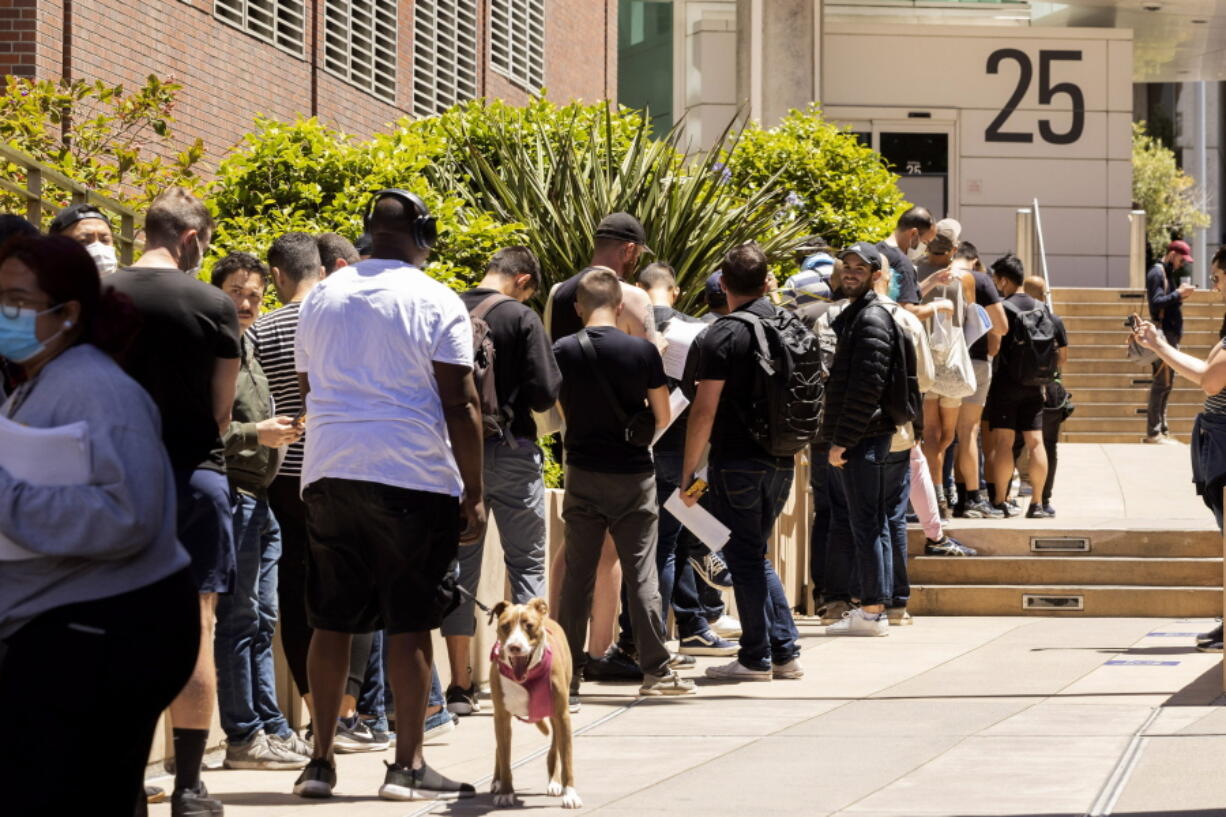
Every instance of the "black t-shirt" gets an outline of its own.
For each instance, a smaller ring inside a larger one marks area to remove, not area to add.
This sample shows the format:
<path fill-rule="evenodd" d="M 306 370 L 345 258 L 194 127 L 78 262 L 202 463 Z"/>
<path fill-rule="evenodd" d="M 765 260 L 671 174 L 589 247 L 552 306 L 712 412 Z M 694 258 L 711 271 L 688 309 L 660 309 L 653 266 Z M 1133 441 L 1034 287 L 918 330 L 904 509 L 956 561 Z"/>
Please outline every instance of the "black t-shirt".
<path fill-rule="evenodd" d="M 715 322 L 701 338 L 696 380 L 722 380 L 724 384 L 711 435 L 711 459 L 772 458 L 752 436 L 744 419 L 749 413 L 755 375 L 755 341 L 750 326 L 739 320 L 725 317 Z M 763 297 L 742 306 L 737 311 L 746 311 L 761 317 L 771 317 L 775 308 Z"/>
<path fill-rule="evenodd" d="M 126 371 L 147 390 L 161 412 L 164 444 L 175 469 L 208 469 L 225 472 L 224 451 L 213 408 L 212 381 L 216 359 L 236 359 L 240 352 L 238 319 L 233 303 L 222 291 L 176 269 L 134 267 L 117 270 L 105 282 L 130 298 L 141 315 L 141 327 L 124 361 Z"/>
<path fill-rule="evenodd" d="M 992 305 L 1001 302 L 1001 297 L 992 279 L 985 273 L 978 270 L 973 270 L 973 274 L 975 290 L 975 302 L 986 309 Z M 969 351 L 971 359 L 987 361 L 988 357 L 988 333 L 986 333 L 972 344 Z"/>
<path fill-rule="evenodd" d="M 583 327 L 583 322 L 576 310 L 578 283 L 593 267 L 586 267 L 559 285 L 553 293 L 553 302 L 550 319 L 549 335 L 555 342 L 576 332 Z"/>
<path fill-rule="evenodd" d="M 688 423 L 688 407 L 673 422 L 669 428 L 652 449 L 658 453 L 663 452 L 683 453 Z M 653 310 L 657 330 L 662 334 L 670 321 L 675 320 L 690 323 L 703 323 L 700 319 L 694 318 L 678 311 L 671 307 L 656 305 Z M 671 391 L 679 386 L 679 381 L 668 378 L 668 385 Z M 694 354 L 694 347 L 691 346 L 690 354 Z"/>
<path fill-rule="evenodd" d="M 512 417 L 510 431 L 517 438 L 536 441 L 536 427 L 531 411 L 544 412 L 555 403 L 560 385 L 560 374 L 541 321 L 533 310 L 515 301 L 499 303 L 485 315 L 494 347 L 494 373 L 497 396 L 501 406 L 509 406 Z M 496 290 L 478 287 L 460 294 L 461 299 L 470 313 L 488 297 L 499 294 Z"/>
<path fill-rule="evenodd" d="M 1024 386 L 1010 378 L 1007 369 L 1007 352 L 1003 351 L 998 360 L 998 368 L 994 375 L 990 389 L 991 393 L 1016 396 L 1031 395 L 1042 390 L 1042 386 Z M 1039 302 L 1020 290 L 1012 295 L 1003 299 L 1008 326 L 1005 338 L 1009 337 L 1018 319 L 1018 312 L 1027 312 L 1040 306 Z"/>
<path fill-rule="evenodd" d="M 577 336 L 573 334 L 554 342 L 553 351 L 563 378 L 560 399 L 566 423 L 564 443 L 567 464 L 588 470 L 605 473 L 651 473 L 655 468 L 648 448 L 633 446 L 625 440 L 625 426 L 609 403 L 593 369 L 584 355 Z M 644 339 L 631 336 L 613 327 L 602 326 L 588 329 L 600 368 L 627 418 L 647 408 L 647 394 L 650 389 L 666 386 L 667 382 L 660 355 L 654 344 Z"/>
<path fill-rule="evenodd" d="M 883 240 L 876 245 L 877 249 L 886 257 L 894 274 L 898 276 L 899 291 L 896 300 L 899 304 L 919 304 L 920 300 L 917 273 L 913 264 L 900 249 Z"/>

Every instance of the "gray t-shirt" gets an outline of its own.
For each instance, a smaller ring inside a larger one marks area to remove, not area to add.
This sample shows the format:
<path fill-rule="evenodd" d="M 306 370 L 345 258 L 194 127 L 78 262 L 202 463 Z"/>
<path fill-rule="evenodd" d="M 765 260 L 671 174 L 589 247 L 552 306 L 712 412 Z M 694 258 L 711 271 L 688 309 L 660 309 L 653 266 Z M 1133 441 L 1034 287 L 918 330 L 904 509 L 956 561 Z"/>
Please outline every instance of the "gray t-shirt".
<path fill-rule="evenodd" d="M 49 363 L 33 380 L 17 388 L 0 409 L 0 415 L 29 427 L 52 428 L 84 421 L 88 425 L 91 469 L 87 484 L 72 486 L 35 486 L 18 480 L 0 465 L 0 533 L 41 557 L 0 563 L 0 638 L 7 638 L 37 615 L 69 604 L 116 596 L 153 584 L 188 566 L 191 559 L 176 539 L 175 485 L 169 459 L 162 443 L 159 411 L 145 390 L 121 370 L 109 356 L 89 344 L 69 348 Z"/>

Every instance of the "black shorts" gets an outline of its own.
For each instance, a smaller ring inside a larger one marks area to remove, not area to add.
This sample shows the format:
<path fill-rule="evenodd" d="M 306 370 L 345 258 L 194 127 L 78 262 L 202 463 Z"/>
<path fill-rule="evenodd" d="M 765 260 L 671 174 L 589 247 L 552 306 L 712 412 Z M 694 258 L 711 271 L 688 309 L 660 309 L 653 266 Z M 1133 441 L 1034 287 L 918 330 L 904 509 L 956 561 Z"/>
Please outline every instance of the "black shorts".
<path fill-rule="evenodd" d="M 460 531 L 459 501 L 453 496 L 355 480 L 324 478 L 309 485 L 302 494 L 307 508 L 308 535 L 306 597 L 309 624 L 314 628 L 337 632 L 362 633 L 385 629 L 391 634 L 426 631 L 437 628 L 456 599 L 450 567 L 457 554 Z"/>
<path fill-rule="evenodd" d="M 1041 387 L 1033 387 L 1023 390 L 994 390 L 990 393 L 984 417 L 992 430 L 1013 430 L 1019 432 L 1038 431 L 1043 428 L 1044 395 Z"/>
<path fill-rule="evenodd" d="M 226 475 L 207 469 L 175 471 L 177 495 L 177 530 L 178 538 L 191 557 L 190 571 L 199 593 L 229 593 L 235 585 L 237 570 L 231 490 Z"/>

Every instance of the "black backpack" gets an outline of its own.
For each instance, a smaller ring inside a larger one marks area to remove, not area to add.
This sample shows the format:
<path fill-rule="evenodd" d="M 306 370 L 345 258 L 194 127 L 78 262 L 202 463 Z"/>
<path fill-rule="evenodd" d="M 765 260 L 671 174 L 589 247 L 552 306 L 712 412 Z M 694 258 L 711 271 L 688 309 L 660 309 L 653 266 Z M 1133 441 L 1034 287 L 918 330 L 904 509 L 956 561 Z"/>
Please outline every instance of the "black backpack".
<path fill-rule="evenodd" d="M 500 405 L 498 400 L 494 367 L 496 352 L 487 319 L 488 314 L 503 303 L 514 302 L 514 298 L 501 294 L 491 294 L 477 304 L 469 313 L 473 332 L 474 363 L 473 376 L 481 407 L 484 438 L 509 436 L 507 432 L 511 419 L 509 406 Z"/>
<path fill-rule="evenodd" d="M 773 315 L 763 317 L 744 311 L 735 311 L 719 320 L 737 320 L 749 326 L 753 334 L 756 363 L 747 416 L 742 418 L 752 437 L 772 456 L 792 456 L 813 442 L 818 436 L 824 386 L 828 374 L 817 337 L 792 313 L 773 306 Z"/>
<path fill-rule="evenodd" d="M 1039 386 L 1049 384 L 1057 376 L 1057 332 L 1055 320 L 1044 304 L 1038 303 L 1033 309 L 1023 310 L 1009 301 L 1005 301 L 1006 310 L 1014 313 L 1015 318 L 1002 344 L 1003 364 L 1010 379 L 1023 386 Z"/>

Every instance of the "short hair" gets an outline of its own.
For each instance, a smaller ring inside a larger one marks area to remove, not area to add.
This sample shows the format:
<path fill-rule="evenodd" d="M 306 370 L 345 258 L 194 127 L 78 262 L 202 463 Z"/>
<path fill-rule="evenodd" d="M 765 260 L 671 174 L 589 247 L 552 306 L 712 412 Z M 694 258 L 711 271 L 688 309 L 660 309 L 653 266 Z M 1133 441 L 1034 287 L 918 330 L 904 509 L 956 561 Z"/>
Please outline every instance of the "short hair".
<path fill-rule="evenodd" d="M 1047 285 L 1043 278 L 1036 276 L 1027 276 L 1024 280 L 1022 286 L 1025 293 L 1034 298 L 1040 300 L 1045 300 L 1047 292 Z"/>
<path fill-rule="evenodd" d="M 530 275 L 532 289 L 539 289 L 541 282 L 541 273 L 539 263 L 534 253 L 528 248 L 524 246 L 513 246 L 500 249 L 490 258 L 485 270 L 486 274 L 494 273 L 513 278 L 520 275 Z"/>
<path fill-rule="evenodd" d="M 318 278 L 321 265 L 320 253 L 315 238 L 308 233 L 293 231 L 284 234 L 275 240 L 268 252 L 268 263 L 279 270 L 291 280 L 297 282 Z"/>
<path fill-rule="evenodd" d="M 1023 285 L 1025 277 L 1024 264 L 1015 254 L 1009 252 L 992 262 L 991 270 L 994 275 L 1009 281 L 1019 287 Z"/>
<path fill-rule="evenodd" d="M 0 213 L 0 246 L 4 245 L 10 239 L 23 236 L 31 237 L 40 235 L 38 228 L 22 216 L 8 213 Z"/>
<path fill-rule="evenodd" d="M 924 207 L 920 206 L 913 206 L 902 214 L 899 218 L 897 224 L 898 228 L 904 230 L 915 228 L 923 232 L 931 229 L 935 224 L 932 214 Z"/>
<path fill-rule="evenodd" d="M 671 289 L 676 287 L 675 270 L 664 262 L 653 262 L 639 272 L 637 277 L 638 283 L 648 290 L 660 288 L 666 288 Z"/>
<path fill-rule="evenodd" d="M 222 288 L 226 280 L 235 272 L 242 271 L 260 275 L 261 287 L 267 287 L 269 272 L 268 267 L 255 256 L 245 252 L 233 252 L 218 261 L 213 267 L 211 274 L 211 284 L 218 288 Z"/>
<path fill-rule="evenodd" d="M 765 285 L 768 272 L 766 256 L 756 242 L 751 241 L 728 250 L 724 256 L 721 265 L 722 279 L 728 292 L 740 296 L 758 294 Z"/>
<path fill-rule="evenodd" d="M 1226 272 L 1226 244 L 1217 250 L 1211 261 L 1211 265 L 1221 271 Z M 2 235 L 0 235 L 0 242 L 4 241 Z"/>
<path fill-rule="evenodd" d="M 413 223 L 415 219 L 427 215 L 423 212 L 418 212 L 416 205 L 399 195 L 393 195 L 384 193 L 374 203 L 366 230 L 373 235 L 378 233 L 407 235 L 413 233 Z"/>
<path fill-rule="evenodd" d="M 976 246 L 968 241 L 963 241 L 958 246 L 952 257 L 953 260 L 962 260 L 977 261 L 980 256 Z"/>
<path fill-rule="evenodd" d="M 577 299 L 579 307 L 588 314 L 600 308 L 618 306 L 622 301 L 621 283 L 614 271 L 604 267 L 598 267 L 591 270 L 580 279 L 577 289 Z"/>
<path fill-rule="evenodd" d="M 594 239 L 594 251 L 599 252 L 614 249 L 618 249 L 630 244 L 635 244 L 632 240 L 621 238 L 605 236 L 599 236 Z"/>
<path fill-rule="evenodd" d="M 357 264 L 361 259 L 360 255 L 353 243 L 343 236 L 334 232 L 329 232 L 316 235 L 316 242 L 321 264 L 326 272 L 331 273 L 334 269 L 338 260 L 343 259 L 349 264 Z"/>
<path fill-rule="evenodd" d="M 186 232 L 194 230 L 199 234 L 211 235 L 214 229 L 214 222 L 203 202 L 183 187 L 171 187 L 160 194 L 154 199 L 145 217 L 146 242 L 148 246 L 162 246 L 176 242 Z"/>

